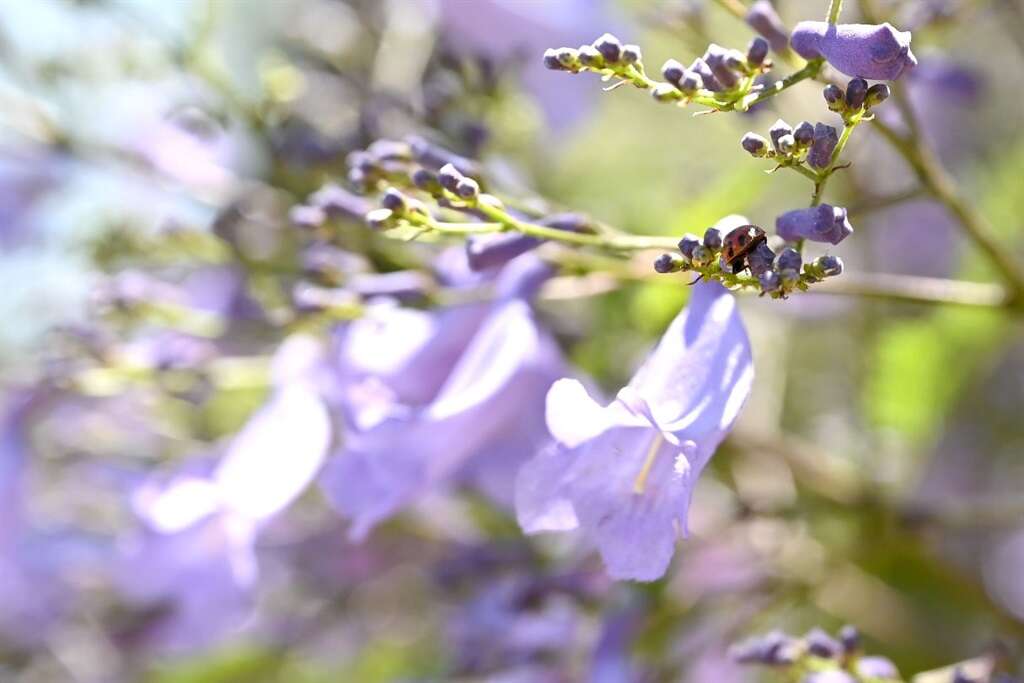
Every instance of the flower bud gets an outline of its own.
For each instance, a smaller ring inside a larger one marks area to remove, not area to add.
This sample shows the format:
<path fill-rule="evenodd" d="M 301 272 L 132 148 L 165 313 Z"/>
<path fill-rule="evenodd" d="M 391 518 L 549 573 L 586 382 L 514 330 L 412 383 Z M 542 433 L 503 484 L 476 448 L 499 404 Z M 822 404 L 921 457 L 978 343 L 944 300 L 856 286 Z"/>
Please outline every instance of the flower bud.
<path fill-rule="evenodd" d="M 701 244 L 700 239 L 696 236 L 691 234 L 687 234 L 679 241 L 678 245 L 679 251 L 687 258 L 693 259 L 694 249 Z"/>
<path fill-rule="evenodd" d="M 376 169 L 376 165 L 371 155 L 364 150 L 357 150 L 348 154 L 346 158 L 346 164 L 349 169 L 358 169 L 364 173 L 371 173 Z"/>
<path fill-rule="evenodd" d="M 831 163 L 833 152 L 838 143 L 838 131 L 833 127 L 819 122 L 815 127 L 811 147 L 806 160 L 810 166 L 817 169 L 826 169 Z"/>
<path fill-rule="evenodd" d="M 843 272 L 843 261 L 838 257 L 830 255 L 826 255 L 819 258 L 815 261 L 815 265 L 820 269 L 826 277 L 837 276 Z M 846 647 L 844 640 L 844 648 Z"/>
<path fill-rule="evenodd" d="M 704 61 L 710 69 L 716 80 L 726 89 L 734 87 L 738 82 L 738 76 L 728 65 L 730 51 L 723 47 L 713 43 L 708 46 L 703 58 Z"/>
<path fill-rule="evenodd" d="M 642 53 L 640 47 L 634 44 L 627 44 L 622 47 L 620 61 L 625 64 L 635 64 L 642 61 Z"/>
<path fill-rule="evenodd" d="M 794 129 L 793 136 L 797 144 L 802 147 L 805 147 L 811 144 L 814 134 L 814 127 L 809 121 L 801 121 Z"/>
<path fill-rule="evenodd" d="M 754 157 L 765 157 L 768 153 L 768 141 L 763 137 L 752 132 L 746 132 L 741 139 L 741 144 L 742 148 Z"/>
<path fill-rule="evenodd" d="M 885 657 L 877 656 L 866 656 L 858 659 L 856 665 L 856 673 L 861 679 L 868 680 L 900 680 L 900 673 L 892 661 Z"/>
<path fill-rule="evenodd" d="M 685 69 L 681 63 L 674 59 L 669 59 L 662 65 L 661 72 L 665 80 L 677 86 L 685 74 Z"/>
<path fill-rule="evenodd" d="M 433 195 L 439 194 L 442 188 L 441 184 L 436 173 L 422 167 L 417 169 L 411 174 L 410 179 L 414 186 Z"/>
<path fill-rule="evenodd" d="M 657 83 L 650 93 L 656 101 L 661 102 L 673 101 L 679 99 L 680 94 L 676 87 L 668 83 Z"/>
<path fill-rule="evenodd" d="M 471 178 L 465 177 L 461 177 L 457 183 L 454 192 L 461 198 L 466 200 L 475 198 L 479 195 L 480 189 L 479 184 Z"/>
<path fill-rule="evenodd" d="M 790 270 L 799 271 L 802 265 L 802 258 L 800 253 L 795 249 L 788 247 L 782 250 L 778 255 L 775 262 L 775 266 L 779 271 Z"/>
<path fill-rule="evenodd" d="M 659 256 L 654 262 L 654 270 L 659 273 L 663 274 L 681 271 L 685 265 L 685 261 L 680 255 L 676 254 L 664 253 Z"/>
<path fill-rule="evenodd" d="M 749 43 L 746 55 L 746 60 L 748 65 L 755 68 L 761 66 L 767 57 L 769 46 L 768 41 L 761 37 L 756 37 Z"/>
<path fill-rule="evenodd" d="M 579 67 L 578 58 L 578 54 L 576 50 L 566 47 L 558 49 L 556 53 L 557 62 L 565 69 L 574 71 Z"/>
<path fill-rule="evenodd" d="M 767 270 L 762 272 L 757 276 L 763 292 L 772 292 L 777 290 L 780 288 L 781 282 L 779 274 L 772 270 Z"/>
<path fill-rule="evenodd" d="M 616 37 L 609 33 L 605 33 L 594 42 L 593 45 L 608 64 L 616 64 L 620 59 L 622 50 L 622 46 L 620 42 Z"/>
<path fill-rule="evenodd" d="M 386 230 L 395 226 L 395 219 L 392 211 L 385 208 L 379 208 L 368 212 L 365 217 L 365 221 L 370 228 L 374 230 Z"/>
<path fill-rule="evenodd" d="M 318 206 L 298 204 L 292 207 L 289 211 L 289 219 L 292 224 L 303 229 L 313 229 L 323 225 L 327 218 L 326 213 L 322 208 Z"/>
<path fill-rule="evenodd" d="M 823 90 L 823 95 L 829 110 L 836 112 L 842 111 L 844 107 L 844 91 L 838 86 L 834 84 L 828 84 Z"/>
<path fill-rule="evenodd" d="M 702 87 L 715 92 L 723 90 L 722 84 L 718 82 L 706 61 L 698 56 L 690 66 L 688 70 L 700 74 Z"/>
<path fill-rule="evenodd" d="M 828 659 L 834 659 L 839 657 L 842 652 L 842 647 L 840 643 L 818 627 L 808 632 L 804 637 L 805 642 L 809 653 L 815 656 Z"/>
<path fill-rule="evenodd" d="M 704 81 L 700 73 L 690 70 L 686 70 L 682 78 L 677 86 L 681 92 L 688 95 L 692 95 L 700 89 L 704 87 Z"/>
<path fill-rule="evenodd" d="M 704 246 L 712 250 L 717 251 L 722 248 L 722 236 L 721 231 L 714 227 L 710 227 L 704 232 L 703 242 Z"/>
<path fill-rule="evenodd" d="M 858 629 L 852 625 L 844 625 L 839 632 L 839 639 L 842 645 L 845 654 L 850 655 L 859 651 L 861 644 L 861 638 Z M 822 259 L 818 259 L 819 264 Z M 840 262 L 840 272 L 841 270 L 841 260 Z"/>
<path fill-rule="evenodd" d="M 565 70 L 558 58 L 558 51 L 552 48 L 550 48 L 545 50 L 543 57 L 544 66 L 548 69 L 553 70 Z"/>
<path fill-rule="evenodd" d="M 752 274 L 759 277 L 763 273 L 771 270 L 774 262 L 775 254 L 767 244 L 762 241 L 747 257 L 749 268 Z"/>
<path fill-rule="evenodd" d="M 691 255 L 691 259 L 694 264 L 700 266 L 705 266 L 711 264 L 714 258 L 713 252 L 702 244 L 698 244 L 693 250 Z"/>
<path fill-rule="evenodd" d="M 369 155 L 377 162 L 392 161 L 412 161 L 412 151 L 409 144 L 403 141 L 381 139 L 373 142 L 367 147 L 366 152 Z"/>
<path fill-rule="evenodd" d="M 865 100 L 865 106 L 872 107 L 882 103 L 890 96 L 891 92 L 889 86 L 884 83 L 876 83 L 868 89 Z"/>
<path fill-rule="evenodd" d="M 853 111 L 859 110 L 864 104 L 868 88 L 867 82 L 861 78 L 854 78 L 848 83 L 845 98 L 845 102 L 848 108 Z"/>
<path fill-rule="evenodd" d="M 780 152 L 784 154 L 789 155 L 795 151 L 796 143 L 794 135 L 790 134 L 787 134 L 780 137 L 777 142 L 777 147 Z"/>
<path fill-rule="evenodd" d="M 441 186 L 450 192 L 455 193 L 458 183 L 464 176 L 451 164 L 447 164 L 439 170 L 438 177 Z"/>
<path fill-rule="evenodd" d="M 780 152 L 782 151 L 779 146 L 779 139 L 785 135 L 791 135 L 793 131 L 791 127 L 786 122 L 779 118 L 772 126 L 769 131 L 769 136 L 776 151 Z"/>
<path fill-rule="evenodd" d="M 578 50 L 578 58 L 581 65 L 592 68 L 601 68 L 604 64 L 604 60 L 601 54 L 596 48 L 591 45 L 581 45 Z"/>
<path fill-rule="evenodd" d="M 383 195 L 380 202 L 382 207 L 391 210 L 395 215 L 400 215 L 405 211 L 407 204 L 404 196 L 396 188 L 388 188 Z"/>

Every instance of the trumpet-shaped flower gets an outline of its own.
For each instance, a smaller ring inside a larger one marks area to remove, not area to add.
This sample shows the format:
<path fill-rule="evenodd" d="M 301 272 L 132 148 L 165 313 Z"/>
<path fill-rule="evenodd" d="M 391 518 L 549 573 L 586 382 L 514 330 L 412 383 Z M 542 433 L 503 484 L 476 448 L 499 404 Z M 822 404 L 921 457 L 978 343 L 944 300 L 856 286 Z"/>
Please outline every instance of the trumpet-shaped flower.
<path fill-rule="evenodd" d="M 610 405 L 600 406 L 577 380 L 561 379 L 547 394 L 546 418 L 558 446 L 540 453 L 523 467 L 518 476 L 516 502 L 519 523 L 527 533 L 581 529 L 595 542 L 612 577 L 648 581 L 661 577 L 667 569 L 679 531 L 685 535 L 688 506 L 696 479 L 733 424 L 750 391 L 753 378 L 752 352 L 733 297 L 716 282 L 696 285 L 689 307 L 677 316 L 650 357 Z"/>
<path fill-rule="evenodd" d="M 889 22 L 880 25 L 862 24 L 832 24 L 816 21 L 799 22 L 793 31 L 790 42 L 793 50 L 806 59 L 815 59 L 823 57 L 836 69 L 849 76 L 875 80 L 896 80 L 907 70 L 917 65 L 917 60 L 910 49 L 911 33 L 898 31 Z"/>

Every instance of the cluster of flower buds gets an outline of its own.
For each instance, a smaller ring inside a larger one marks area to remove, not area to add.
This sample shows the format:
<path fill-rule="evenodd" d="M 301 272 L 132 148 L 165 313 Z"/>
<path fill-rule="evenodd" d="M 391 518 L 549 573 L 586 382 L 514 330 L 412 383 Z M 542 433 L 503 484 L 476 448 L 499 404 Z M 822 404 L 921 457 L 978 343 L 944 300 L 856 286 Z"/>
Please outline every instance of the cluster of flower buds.
<path fill-rule="evenodd" d="M 704 89 L 712 93 L 733 91 L 743 88 L 745 93 L 752 91 L 753 78 L 768 71 L 773 64 L 768 57 L 769 44 L 764 38 L 756 37 L 751 41 L 745 54 L 733 49 L 728 49 L 715 44 L 710 44 L 704 54 L 687 67 L 674 59 L 667 60 L 660 71 L 666 82 L 657 84 L 652 90 L 652 96 L 658 101 L 680 101 L 692 96 Z"/>
<path fill-rule="evenodd" d="M 421 168 L 437 172 L 443 166 L 450 165 L 463 175 L 479 175 L 479 168 L 476 162 L 449 151 L 419 136 L 409 136 L 402 140 L 381 139 L 374 142 L 365 149 L 351 152 L 347 157 L 348 181 L 357 192 L 363 193 L 378 189 L 383 185 L 406 181 L 416 169 Z"/>
<path fill-rule="evenodd" d="M 812 124 L 807 121 L 801 121 L 796 127 L 792 127 L 780 118 L 769 130 L 769 139 L 749 131 L 741 139 L 742 148 L 756 158 L 766 158 L 775 160 L 782 166 L 801 164 L 805 162 L 814 169 L 823 170 L 831 166 L 833 153 L 839 141 L 838 131 L 833 127 L 822 123 Z"/>
<path fill-rule="evenodd" d="M 605 33 L 591 44 L 583 45 L 576 49 L 568 47 L 555 48 L 546 50 L 543 57 L 546 68 L 576 73 L 588 70 L 604 74 L 606 76 L 618 76 L 627 80 L 631 80 L 643 73 L 641 49 L 637 46 L 632 44 L 623 45 L 613 34 Z M 642 83 L 638 83 L 638 87 L 645 87 Z"/>
<path fill-rule="evenodd" d="M 730 655 L 737 663 L 764 665 L 786 670 L 792 673 L 791 680 L 798 680 L 802 683 L 859 683 L 868 681 L 872 683 L 895 682 L 901 681 L 900 674 L 892 662 L 884 657 L 863 655 L 860 635 L 855 627 L 846 626 L 834 637 L 817 627 L 801 637 L 790 636 L 780 631 L 775 631 L 740 642 L 731 648 Z"/>
<path fill-rule="evenodd" d="M 829 109 L 841 115 L 845 121 L 849 121 L 852 117 L 863 115 L 889 98 L 891 92 L 889 86 L 884 83 L 876 83 L 870 86 L 864 78 L 853 78 L 848 83 L 845 90 L 837 85 L 829 84 L 823 89 L 823 96 Z"/>
<path fill-rule="evenodd" d="M 805 264 L 799 251 L 787 246 L 777 253 L 769 246 L 763 230 L 755 225 L 744 225 L 734 228 L 724 235 L 718 227 L 709 227 L 702 238 L 689 234 L 679 241 L 679 254 L 664 253 L 654 261 L 654 270 L 659 273 L 690 272 L 698 273 L 699 277 L 719 281 L 728 286 L 756 286 L 763 295 L 767 294 L 774 298 L 785 298 L 795 290 L 806 291 L 811 284 L 842 273 L 843 263 L 838 257 L 827 255 Z"/>

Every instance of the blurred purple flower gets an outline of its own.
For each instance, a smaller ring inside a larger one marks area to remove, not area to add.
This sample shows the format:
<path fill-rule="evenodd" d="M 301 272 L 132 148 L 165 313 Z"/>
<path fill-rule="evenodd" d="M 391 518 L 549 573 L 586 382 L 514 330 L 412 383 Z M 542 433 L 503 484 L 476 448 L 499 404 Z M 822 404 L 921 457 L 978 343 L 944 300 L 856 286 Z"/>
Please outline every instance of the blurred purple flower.
<path fill-rule="evenodd" d="M 565 373 L 564 363 L 555 341 L 539 326 L 526 300 L 551 270 L 539 261 L 525 255 L 511 264 L 498 282 L 499 297 L 464 346 L 460 344 L 467 329 L 456 330 L 430 317 L 412 316 L 419 336 L 386 334 L 363 358 L 387 356 L 381 349 L 387 348 L 408 359 L 407 346 L 415 357 L 424 355 L 449 361 L 447 365 L 405 361 L 399 367 L 385 359 L 380 367 L 383 383 L 411 385 L 423 393 L 436 386 L 436 394 L 417 406 L 384 399 L 376 421 L 367 418 L 365 404 L 352 410 L 367 429 L 348 434 L 343 452 L 330 463 L 324 474 L 323 487 L 336 508 L 345 516 L 353 519 L 351 537 L 362 540 L 375 525 L 425 492 L 460 477 L 484 482 L 486 491 L 494 495 L 502 477 L 487 476 L 491 465 L 503 472 L 528 457 L 548 439 L 543 422 L 543 395 L 554 380 Z M 425 373 L 424 381 L 416 382 L 418 373 Z M 511 484 L 505 476 L 504 489 Z"/>
<path fill-rule="evenodd" d="M 132 503 L 148 529 L 125 545 L 117 583 L 128 600 L 158 609 L 144 636 L 166 650 L 192 649 L 208 643 L 241 623 L 249 612 L 257 571 L 253 545 L 261 527 L 291 504 L 306 488 L 318 472 L 331 438 L 330 420 L 315 383 L 320 361 L 317 342 L 305 337 L 291 337 L 278 349 L 272 370 L 275 388 L 269 400 L 228 444 L 224 457 L 213 468 L 203 463 L 188 468 L 163 485 L 148 481 L 135 492 Z"/>
<path fill-rule="evenodd" d="M 776 231 L 786 241 L 795 241 L 801 239 L 838 244 L 854 231 L 847 217 L 846 209 L 826 204 L 822 204 L 814 207 L 789 211 L 776 219 Z"/>
<path fill-rule="evenodd" d="M 788 52 L 789 42 L 789 35 L 787 30 L 772 3 L 768 0 L 758 0 L 750 6 L 745 18 L 747 24 L 768 41 L 773 51 L 780 55 Z"/>
<path fill-rule="evenodd" d="M 522 76 L 526 88 L 539 102 L 549 123 L 557 129 L 564 128 L 585 114 L 594 95 L 593 89 L 579 79 L 553 79 L 543 66 L 541 56 L 545 49 L 562 45 L 575 46 L 589 42 L 604 31 L 610 30 L 605 0 L 566 0 L 555 3 L 523 3 L 517 0 L 478 0 L 471 2 L 456 0 L 441 0 L 443 28 L 454 45 L 497 59 L 520 58 L 526 61 Z"/>
<path fill-rule="evenodd" d="M 832 24 L 816 21 L 802 21 L 794 28 L 790 42 L 793 49 L 804 58 L 809 60 L 823 57 L 836 69 L 849 76 L 875 80 L 896 80 L 907 70 L 915 66 L 918 62 L 910 50 L 911 32 L 900 32 L 888 23 L 879 25 L 857 24 Z"/>
<path fill-rule="evenodd" d="M 547 423 L 559 445 L 528 461 L 518 476 L 516 504 L 519 521 L 526 533 L 583 529 L 596 543 L 610 574 L 616 578 L 649 581 L 663 576 L 673 554 L 678 529 L 685 534 L 688 505 L 697 477 L 733 424 L 752 387 L 753 371 L 750 345 L 733 297 L 716 282 L 696 285 L 690 305 L 674 320 L 655 350 L 614 402 L 604 408 L 593 400 L 580 382 L 563 378 L 552 387 L 547 396 Z"/>

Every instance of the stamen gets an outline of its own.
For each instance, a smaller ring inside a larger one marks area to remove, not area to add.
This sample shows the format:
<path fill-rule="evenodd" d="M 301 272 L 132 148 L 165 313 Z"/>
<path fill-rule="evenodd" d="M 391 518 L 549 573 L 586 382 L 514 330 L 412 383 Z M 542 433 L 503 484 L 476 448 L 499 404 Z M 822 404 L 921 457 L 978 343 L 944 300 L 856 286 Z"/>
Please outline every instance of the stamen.
<path fill-rule="evenodd" d="M 633 489 L 634 494 L 641 495 L 645 492 L 646 482 L 660 448 L 664 442 L 661 432 L 657 432 L 651 442 L 642 468 L 634 482 Z"/>

